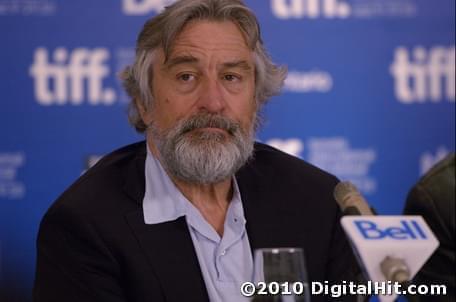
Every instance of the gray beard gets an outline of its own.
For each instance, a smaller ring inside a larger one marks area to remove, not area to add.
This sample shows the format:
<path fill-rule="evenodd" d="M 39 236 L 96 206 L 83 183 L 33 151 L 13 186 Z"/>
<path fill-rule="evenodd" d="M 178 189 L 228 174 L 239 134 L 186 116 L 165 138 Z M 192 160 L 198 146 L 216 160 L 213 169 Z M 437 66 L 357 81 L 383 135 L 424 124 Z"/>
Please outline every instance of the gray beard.
<path fill-rule="evenodd" d="M 224 116 L 206 113 L 199 113 L 186 120 L 181 120 L 173 128 L 166 130 L 160 130 L 152 123 L 149 127 L 154 142 L 159 152 L 162 165 L 171 175 L 183 181 L 196 184 L 214 184 L 230 178 L 252 157 L 254 142 L 254 129 L 244 130 L 239 124 Z M 224 129 L 226 133 L 216 131 L 200 130 L 202 128 L 215 128 Z"/>

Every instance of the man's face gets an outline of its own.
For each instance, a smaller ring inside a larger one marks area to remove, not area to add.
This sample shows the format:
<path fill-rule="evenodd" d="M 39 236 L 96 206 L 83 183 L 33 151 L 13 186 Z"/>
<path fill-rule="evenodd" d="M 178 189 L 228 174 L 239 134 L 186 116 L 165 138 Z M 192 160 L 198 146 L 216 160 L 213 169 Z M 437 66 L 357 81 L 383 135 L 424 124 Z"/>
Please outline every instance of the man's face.
<path fill-rule="evenodd" d="M 172 170 L 176 170 L 187 164 L 194 166 L 205 161 L 204 167 L 187 174 L 213 174 L 222 169 L 218 163 L 233 154 L 233 167 L 227 169 L 232 174 L 234 168 L 239 168 L 239 163 L 235 163 L 234 153 L 251 152 L 251 146 L 242 146 L 252 143 L 254 119 L 256 115 L 254 63 L 252 51 L 248 48 L 241 32 L 233 22 L 194 21 L 188 24 L 176 38 L 167 60 L 162 50 L 157 52 L 153 69 L 152 87 L 154 98 L 152 109 L 142 115 L 144 122 L 152 127 L 149 137 L 152 149 L 157 148 L 162 158 L 179 149 L 182 154 L 175 154 L 174 158 L 165 159 L 165 165 Z M 195 158 L 191 159 L 184 153 L 193 152 Z M 203 182 L 212 182 L 211 177 L 207 177 Z M 245 161 L 248 154 L 239 159 Z M 220 176 L 213 179 L 220 182 Z M 174 164 L 176 169 L 170 168 Z M 169 144 L 169 140 L 175 141 Z"/>
<path fill-rule="evenodd" d="M 198 21 L 187 25 L 174 41 L 172 50 L 166 62 L 163 51 L 158 51 L 153 68 L 153 79 L 152 84 L 154 99 L 153 109 L 142 117 L 148 125 L 152 120 L 159 129 L 168 129 L 174 126 L 178 120 L 184 119 L 199 112 L 205 112 L 219 114 L 239 122 L 245 130 L 251 126 L 256 108 L 254 97 L 255 87 L 254 67 L 252 51 L 248 48 L 241 32 L 233 22 L 220 22 Z"/>

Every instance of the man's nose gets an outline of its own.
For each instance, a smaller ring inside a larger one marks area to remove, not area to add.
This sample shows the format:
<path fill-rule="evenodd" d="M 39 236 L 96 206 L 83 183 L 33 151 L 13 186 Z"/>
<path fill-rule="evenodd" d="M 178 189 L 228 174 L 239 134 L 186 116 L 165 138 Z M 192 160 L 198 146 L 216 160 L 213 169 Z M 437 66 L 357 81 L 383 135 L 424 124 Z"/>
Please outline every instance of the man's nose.
<path fill-rule="evenodd" d="M 225 108 L 225 100 L 223 94 L 223 88 L 220 82 L 216 79 L 212 79 L 205 80 L 201 87 L 201 91 L 198 105 L 200 109 L 204 109 L 209 112 L 218 113 L 222 112 Z"/>

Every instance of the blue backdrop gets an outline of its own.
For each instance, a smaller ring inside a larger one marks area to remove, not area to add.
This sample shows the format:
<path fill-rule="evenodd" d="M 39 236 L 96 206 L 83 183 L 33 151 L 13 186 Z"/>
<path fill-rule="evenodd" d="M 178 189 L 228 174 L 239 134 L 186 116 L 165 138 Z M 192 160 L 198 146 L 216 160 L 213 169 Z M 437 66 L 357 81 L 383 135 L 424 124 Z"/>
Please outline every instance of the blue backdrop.
<path fill-rule="evenodd" d="M 380 214 L 400 214 L 409 189 L 422 173 L 455 147 L 455 0 L 251 0 L 246 2 L 256 12 L 261 24 L 264 41 L 275 61 L 288 66 L 290 72 L 282 95 L 273 98 L 265 109 L 266 122 L 257 138 L 309 161 L 341 178 L 354 181 Z M 53 200 L 100 156 L 122 145 L 142 139 L 127 123 L 125 111 L 128 100 L 121 88 L 116 73 L 132 61 L 135 39 L 144 21 L 170 2 L 165 0 L 88 0 L 72 1 L 50 0 L 0 0 L 0 82 L 1 88 L 0 135 L 0 288 L 10 294 L 6 301 L 29 301 L 35 262 L 35 240 L 40 219 Z"/>

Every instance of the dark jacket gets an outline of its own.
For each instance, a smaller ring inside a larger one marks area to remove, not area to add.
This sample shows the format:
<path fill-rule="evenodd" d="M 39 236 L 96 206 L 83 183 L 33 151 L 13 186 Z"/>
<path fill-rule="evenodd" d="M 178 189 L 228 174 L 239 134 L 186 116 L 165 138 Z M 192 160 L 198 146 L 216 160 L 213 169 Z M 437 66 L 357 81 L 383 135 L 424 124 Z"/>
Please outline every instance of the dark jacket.
<path fill-rule="evenodd" d="M 408 196 L 404 213 L 412 215 L 422 215 L 438 239 L 440 244 L 437 250 L 424 265 L 415 278 L 416 283 L 421 284 L 443 284 L 447 285 L 447 296 L 439 296 L 421 297 L 420 300 L 427 301 L 455 301 L 455 274 L 456 262 L 455 257 L 456 249 L 455 226 L 455 154 L 453 153 L 437 164 L 428 172 L 419 181 L 411 190 Z"/>
<path fill-rule="evenodd" d="M 184 218 L 160 224 L 148 225 L 144 223 L 142 204 L 145 188 L 145 172 L 146 144 L 142 142 L 122 148 L 105 157 L 71 186 L 50 208 L 41 223 L 37 245 L 38 250 L 34 298 L 34 302 L 113 302 L 208 301 L 205 285 L 189 232 Z M 309 280 L 333 281 L 353 279 L 354 259 L 339 222 L 340 214 L 332 195 L 337 179 L 323 171 L 300 160 L 263 144 L 256 144 L 254 158 L 236 174 L 247 222 L 247 231 L 252 250 L 264 247 L 301 247 L 305 250 Z M 311 301 L 324 301 L 330 298 L 314 296 Z"/>

